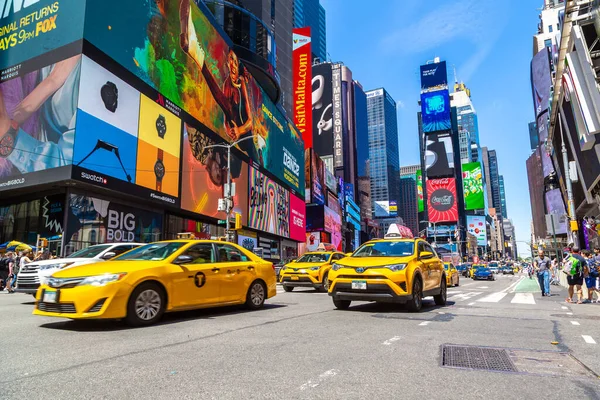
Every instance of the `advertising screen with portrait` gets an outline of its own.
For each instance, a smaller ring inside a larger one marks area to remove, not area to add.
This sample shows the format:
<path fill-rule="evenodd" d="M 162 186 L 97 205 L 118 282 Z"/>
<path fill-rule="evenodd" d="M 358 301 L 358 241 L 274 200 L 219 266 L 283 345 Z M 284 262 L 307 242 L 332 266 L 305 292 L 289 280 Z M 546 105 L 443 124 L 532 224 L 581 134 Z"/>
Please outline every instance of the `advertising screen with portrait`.
<path fill-rule="evenodd" d="M 81 56 L 74 56 L 31 71 L 28 65 L 24 65 L 9 79 L 0 82 L 0 190 L 4 190 L 33 185 L 50 181 L 70 178 L 70 168 L 64 168 L 72 164 L 81 66 Z"/>
<path fill-rule="evenodd" d="M 425 133 L 449 130 L 451 129 L 450 102 L 449 94 L 448 90 L 442 90 L 438 91 L 421 93 L 421 104 L 422 126 Z"/>
<path fill-rule="evenodd" d="M 465 207 L 466 210 L 476 210 L 483 209 L 485 205 L 483 183 L 483 177 L 481 165 L 478 161 L 471 163 L 462 164 L 463 184 Z"/>
<path fill-rule="evenodd" d="M 290 231 L 289 219 L 290 215 L 290 193 L 281 186 L 269 178 L 253 167 L 250 168 L 249 189 L 248 227 L 285 237 L 289 237 Z"/>
<path fill-rule="evenodd" d="M 205 134 L 192 126 L 185 124 L 183 142 L 183 164 L 181 178 L 181 204 L 182 208 L 192 212 L 220 219 L 226 219 L 226 213 L 218 210 L 218 200 L 224 197 L 224 187 L 227 182 L 227 152 L 226 148 L 216 147 L 208 148 L 216 143 Z M 235 185 L 235 193 L 233 197 L 233 212 L 241 214 L 243 224 L 247 224 L 248 186 L 248 165 L 237 157 L 232 154 L 231 167 L 230 173 L 232 181 Z"/>
<path fill-rule="evenodd" d="M 456 183 L 454 178 L 446 178 L 442 179 L 427 179 L 428 209 L 429 222 L 454 222 L 458 221 L 458 209 L 456 187 Z"/>
<path fill-rule="evenodd" d="M 100 50 L 112 58 L 181 109 L 224 140 L 230 142 L 246 139 L 237 146 L 255 162 L 270 171 L 299 194 L 304 194 L 304 184 L 301 169 L 304 146 L 301 136 L 291 123 L 268 97 L 248 70 L 233 51 L 229 43 L 206 15 L 211 13 L 203 4 L 190 0 L 157 1 L 121 0 L 106 0 L 101 2 L 88 2 L 86 10 L 87 19 L 85 38 Z M 115 10 L 108 18 L 97 18 L 96 15 L 106 15 L 106 9 Z"/>
<path fill-rule="evenodd" d="M 336 213 L 332 210 L 326 206 L 324 206 L 324 214 L 325 230 L 331 234 L 331 242 L 337 250 L 341 251 L 342 243 L 342 231 L 341 233 L 342 226 L 341 219 L 340 215 Z"/>

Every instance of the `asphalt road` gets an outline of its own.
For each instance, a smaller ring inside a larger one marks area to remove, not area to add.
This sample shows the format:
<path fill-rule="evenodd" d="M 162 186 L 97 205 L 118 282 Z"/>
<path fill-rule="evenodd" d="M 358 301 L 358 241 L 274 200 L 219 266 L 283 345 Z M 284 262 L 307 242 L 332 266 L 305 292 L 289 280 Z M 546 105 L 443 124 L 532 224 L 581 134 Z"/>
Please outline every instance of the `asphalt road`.
<path fill-rule="evenodd" d="M 335 310 L 328 295 L 309 290 L 280 293 L 260 311 L 248 312 L 239 308 L 205 310 L 166 315 L 161 325 L 133 330 L 118 322 L 79 322 L 32 316 L 32 299 L 25 295 L 0 293 L 0 335 L 3 351 L 0 367 L 0 399 L 134 399 L 140 398 L 189 399 L 395 399 L 399 398 L 450 399 L 600 399 L 600 349 L 600 304 L 573 305 L 564 303 L 564 290 L 543 299 L 534 284 L 525 277 L 501 276 L 494 282 L 461 279 L 460 287 L 449 289 L 449 305 L 437 308 L 431 299 L 426 299 L 424 311 L 415 315 L 398 306 L 356 303 L 347 311 Z M 442 367 L 441 348 L 443 344 L 510 348 L 509 355 L 518 372 L 496 372 Z"/>

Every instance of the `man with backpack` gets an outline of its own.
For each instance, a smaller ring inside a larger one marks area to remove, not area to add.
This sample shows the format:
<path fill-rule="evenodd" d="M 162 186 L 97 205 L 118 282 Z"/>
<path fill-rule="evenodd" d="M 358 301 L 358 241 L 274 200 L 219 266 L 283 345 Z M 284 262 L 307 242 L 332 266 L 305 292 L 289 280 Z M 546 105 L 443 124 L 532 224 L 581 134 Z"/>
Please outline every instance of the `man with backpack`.
<path fill-rule="evenodd" d="M 572 300 L 575 286 L 577 289 L 577 295 L 578 299 L 577 304 L 582 304 L 582 288 L 584 276 L 584 270 L 587 264 L 585 259 L 580 254 L 579 248 L 573 247 L 569 256 L 566 260 L 565 268 L 562 271 L 567 274 L 568 288 L 568 297 L 565 302 L 572 303 Z"/>
<path fill-rule="evenodd" d="M 8 255 L 3 255 L 0 259 L 0 291 L 3 291 L 4 289 L 7 285 L 7 280 L 9 273 L 9 260 Z"/>

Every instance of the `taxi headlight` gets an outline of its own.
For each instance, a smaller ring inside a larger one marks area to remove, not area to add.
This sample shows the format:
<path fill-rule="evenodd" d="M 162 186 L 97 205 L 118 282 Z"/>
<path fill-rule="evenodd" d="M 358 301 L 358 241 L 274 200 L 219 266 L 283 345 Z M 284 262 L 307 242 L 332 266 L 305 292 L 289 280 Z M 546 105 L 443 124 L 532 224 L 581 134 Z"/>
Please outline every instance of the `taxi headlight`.
<path fill-rule="evenodd" d="M 316 267 L 311 267 L 310 270 L 312 271 L 316 271 L 320 269 L 320 266 L 314 266 Z"/>
<path fill-rule="evenodd" d="M 101 287 L 106 285 L 109 283 L 115 282 L 123 278 L 127 273 L 118 273 L 116 274 L 107 274 L 95 276 L 86 277 L 82 282 L 80 282 L 78 286 L 82 286 L 89 285 L 97 287 Z"/>
<path fill-rule="evenodd" d="M 332 270 L 335 271 L 337 271 L 343 267 L 343 266 L 340 265 L 336 263 L 335 262 L 332 266 Z"/>
<path fill-rule="evenodd" d="M 391 264 L 393 265 L 388 265 L 384 267 L 394 272 L 404 270 L 407 266 L 407 264 Z"/>

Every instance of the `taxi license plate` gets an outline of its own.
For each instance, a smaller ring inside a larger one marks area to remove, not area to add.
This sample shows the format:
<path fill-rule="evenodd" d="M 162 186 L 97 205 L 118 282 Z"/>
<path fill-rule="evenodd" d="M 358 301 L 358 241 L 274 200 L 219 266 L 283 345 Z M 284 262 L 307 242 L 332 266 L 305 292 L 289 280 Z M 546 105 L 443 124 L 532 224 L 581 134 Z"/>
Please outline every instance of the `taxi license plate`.
<path fill-rule="evenodd" d="M 366 290 L 367 288 L 367 282 L 365 281 L 352 281 L 352 289 L 362 290 Z"/>
<path fill-rule="evenodd" d="M 295 276 L 293 276 L 292 275 L 291 280 L 299 280 L 299 277 Z"/>
<path fill-rule="evenodd" d="M 57 297 L 57 292 L 55 291 L 50 291 L 46 290 L 43 295 L 43 299 L 42 300 L 43 302 L 52 303 L 56 303 Z"/>

